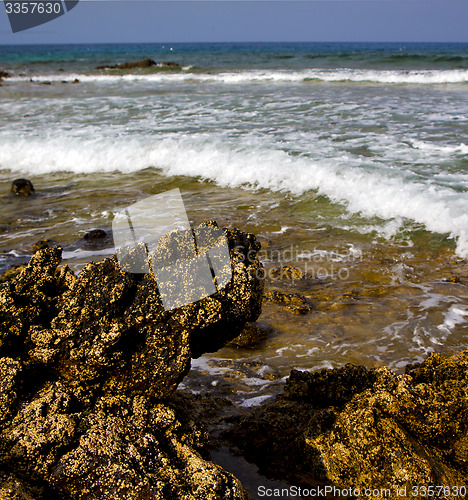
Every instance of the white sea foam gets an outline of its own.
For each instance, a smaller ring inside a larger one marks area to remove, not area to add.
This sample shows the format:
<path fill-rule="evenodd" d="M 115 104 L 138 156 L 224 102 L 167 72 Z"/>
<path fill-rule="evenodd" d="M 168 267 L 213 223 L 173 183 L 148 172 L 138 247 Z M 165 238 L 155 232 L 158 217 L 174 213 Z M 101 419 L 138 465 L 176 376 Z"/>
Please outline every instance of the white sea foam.
<path fill-rule="evenodd" d="M 461 143 L 457 145 L 446 146 L 442 146 L 422 141 L 416 140 L 411 140 L 410 142 L 414 148 L 430 152 L 449 154 L 457 154 L 468 155 L 468 145 Z"/>
<path fill-rule="evenodd" d="M 457 240 L 457 251 L 460 256 L 468 258 L 468 200 L 465 193 L 422 179 L 407 176 L 403 170 L 367 169 L 358 164 L 350 166 L 346 158 L 315 159 L 299 156 L 292 156 L 283 150 L 262 146 L 257 143 L 231 143 L 205 137 L 187 136 L 159 139 L 155 136 L 123 137 L 116 141 L 114 137 L 97 136 L 90 140 L 89 136 L 40 138 L 18 137 L 11 134 L 0 135 L 0 168 L 6 168 L 19 173 L 34 175 L 60 171 L 82 173 L 118 171 L 127 173 L 150 167 L 158 168 L 166 176 L 184 175 L 213 181 L 223 187 L 263 188 L 291 193 L 297 197 L 312 189 L 336 202 L 344 204 L 351 213 L 360 213 L 366 217 L 379 217 L 386 219 L 406 218 L 425 225 L 428 230 L 439 233 L 448 233 Z"/>
<path fill-rule="evenodd" d="M 331 70 L 325 69 L 310 69 L 297 71 L 279 70 L 252 70 L 233 72 L 211 73 L 191 73 L 185 68 L 183 73 L 121 74 L 122 75 L 108 74 L 58 74 L 36 75 L 32 77 L 34 81 L 49 81 L 53 82 L 70 81 L 77 79 L 81 82 L 92 82 L 109 83 L 122 81 L 129 82 L 179 82 L 183 81 L 208 82 L 231 84 L 272 82 L 282 83 L 301 82 L 315 80 L 329 82 L 367 82 L 389 84 L 455 84 L 468 82 L 468 70 L 461 69 L 447 70 L 377 70 L 344 68 Z M 12 76 L 8 81 L 28 81 L 32 76 Z"/>
<path fill-rule="evenodd" d="M 468 316 L 468 308 L 465 306 L 457 304 L 453 304 L 449 309 L 444 315 L 444 322 L 438 326 L 438 329 L 444 331 L 451 331 L 457 325 L 462 324 L 466 322 L 466 316 Z"/>
<path fill-rule="evenodd" d="M 253 407 L 258 406 L 267 400 L 272 398 L 272 396 L 270 395 L 262 395 L 264 396 L 259 396 L 247 399 L 239 406 L 246 407 Z"/>

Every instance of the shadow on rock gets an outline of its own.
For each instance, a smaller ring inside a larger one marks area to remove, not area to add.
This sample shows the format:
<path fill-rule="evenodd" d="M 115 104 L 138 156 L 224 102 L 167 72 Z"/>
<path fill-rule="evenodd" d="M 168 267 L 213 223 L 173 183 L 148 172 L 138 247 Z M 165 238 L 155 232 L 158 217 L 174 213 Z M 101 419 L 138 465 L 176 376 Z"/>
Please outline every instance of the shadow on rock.
<path fill-rule="evenodd" d="M 447 358 L 437 354 L 430 355 L 422 364 L 408 367 L 406 375 L 397 375 L 386 368 L 370 369 L 348 365 L 343 368 L 312 373 L 292 370 L 283 395 L 278 396 L 275 402 L 265 404 L 240 420 L 226 435 L 231 442 L 241 449 L 247 458 L 257 464 L 262 472 L 274 478 L 281 478 L 303 486 L 332 485 L 342 488 L 349 488 L 390 490 L 392 497 L 396 494 L 396 488 L 407 493 L 400 498 L 414 498 L 413 486 L 444 486 L 455 488 L 465 485 L 468 475 L 468 350 Z M 389 498 L 385 493 L 374 498 Z"/>

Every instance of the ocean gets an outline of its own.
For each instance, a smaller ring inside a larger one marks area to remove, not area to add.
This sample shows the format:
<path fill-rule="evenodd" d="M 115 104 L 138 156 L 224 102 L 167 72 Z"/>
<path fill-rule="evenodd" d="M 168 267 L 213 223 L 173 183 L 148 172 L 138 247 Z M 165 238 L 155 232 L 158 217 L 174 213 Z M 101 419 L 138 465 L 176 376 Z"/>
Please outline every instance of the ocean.
<path fill-rule="evenodd" d="M 0 271 L 29 259 L 35 242 L 48 239 L 63 245 L 65 262 L 78 272 L 86 262 L 111 256 L 113 248 L 94 248 L 81 238 L 92 228 L 110 229 L 114 212 L 144 198 L 174 188 L 180 188 L 192 225 L 213 218 L 223 227 L 235 227 L 257 234 L 262 244 L 261 259 L 267 271 L 267 289 L 300 294 L 310 309 L 304 312 L 267 300 L 257 326 L 261 340 L 253 345 L 231 345 L 193 361 L 193 370 L 182 386 L 195 392 L 210 389 L 249 407 L 276 395 L 292 368 L 317 369 L 341 366 L 348 362 L 403 370 L 406 364 L 421 360 L 431 352 L 453 352 L 467 347 L 468 289 L 468 44 L 360 43 L 285 43 L 167 44 L 119 45 L 0 46 L 0 68 L 10 74 L 0 85 Z M 34 198 L 16 198 L 9 194 L 12 179 L 28 177 L 37 189 Z M 178 64 L 128 70 L 99 69 L 95 67 L 145 59 Z M 278 278 L 273 269 L 289 264 L 308 273 L 308 279 Z"/>

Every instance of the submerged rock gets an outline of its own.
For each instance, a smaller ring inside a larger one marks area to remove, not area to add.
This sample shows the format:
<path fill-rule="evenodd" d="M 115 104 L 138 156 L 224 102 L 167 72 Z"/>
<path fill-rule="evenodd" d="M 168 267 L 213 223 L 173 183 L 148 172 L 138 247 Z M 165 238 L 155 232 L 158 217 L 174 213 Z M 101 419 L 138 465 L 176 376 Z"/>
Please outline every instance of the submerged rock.
<path fill-rule="evenodd" d="M 107 237 L 108 236 L 106 232 L 106 231 L 103 230 L 98 228 L 99 229 L 94 229 L 87 232 L 83 237 L 84 239 L 88 241 L 102 239 Z"/>
<path fill-rule="evenodd" d="M 171 61 L 163 61 L 161 62 L 157 63 L 158 67 L 167 68 L 171 68 L 178 69 L 182 67 L 181 65 L 175 62 Z"/>
<path fill-rule="evenodd" d="M 35 191 L 32 182 L 27 179 L 17 179 L 12 182 L 11 188 L 11 192 L 18 196 L 28 196 L 32 195 Z"/>
<path fill-rule="evenodd" d="M 38 250 L 29 263 L 17 276 L 0 285 L 0 477 L 17 477 L 27 490 L 29 486 L 40 489 L 40 498 L 98 499 L 102 498 L 135 499 L 243 499 L 248 497 L 238 480 L 209 461 L 202 428 L 184 418 L 179 419 L 166 401 L 190 368 L 190 358 L 217 349 L 238 334 L 247 321 L 254 321 L 260 315 L 263 284 L 255 275 L 260 263 L 254 259 L 246 260 L 243 256 L 259 249 L 254 237 L 232 229 L 226 232 L 232 261 L 232 280 L 224 289 L 195 303 L 170 311 L 164 309 L 153 274 L 139 275 L 123 272 L 115 258 L 88 264 L 77 278 L 67 266 L 60 267 L 61 249 L 57 247 Z"/>
<path fill-rule="evenodd" d="M 397 375 L 387 369 L 369 369 L 348 365 L 343 368 L 312 373 L 292 371 L 283 395 L 242 418 L 228 436 L 245 453 L 246 457 L 256 463 L 265 474 L 307 486 L 332 485 L 342 488 L 356 488 L 389 489 L 394 497 L 397 488 L 408 493 L 400 498 L 414 498 L 412 486 L 460 486 L 466 484 L 468 475 L 468 350 L 447 359 L 434 353 L 421 365 L 410 367 L 405 375 Z"/>
<path fill-rule="evenodd" d="M 286 309 L 296 314 L 303 315 L 308 313 L 313 310 L 313 307 L 309 300 L 304 296 L 298 293 L 286 293 L 274 290 L 266 292 L 264 296 L 265 300 L 278 304 L 282 306 Z"/>
<path fill-rule="evenodd" d="M 148 58 L 142 60 L 129 62 L 125 62 L 120 64 L 110 65 L 105 65 L 97 66 L 96 69 L 126 69 L 143 68 L 147 68 L 153 66 L 157 64 L 154 60 Z"/>

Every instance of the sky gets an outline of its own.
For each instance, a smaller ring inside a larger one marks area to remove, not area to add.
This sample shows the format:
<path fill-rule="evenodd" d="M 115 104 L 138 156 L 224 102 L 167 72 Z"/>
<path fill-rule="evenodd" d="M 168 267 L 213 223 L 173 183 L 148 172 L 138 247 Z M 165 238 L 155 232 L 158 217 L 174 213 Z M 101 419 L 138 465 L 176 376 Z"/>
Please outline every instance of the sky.
<path fill-rule="evenodd" d="M 204 1 L 110 0 L 81 0 L 75 8 L 64 15 L 41 26 L 17 33 L 12 33 L 4 5 L 0 5 L 0 44 L 75 43 L 199 42 L 258 41 L 376 41 L 419 42 L 468 42 L 468 0 L 301 0 L 254 1 L 248 0 L 225 1 L 221 0 Z"/>

